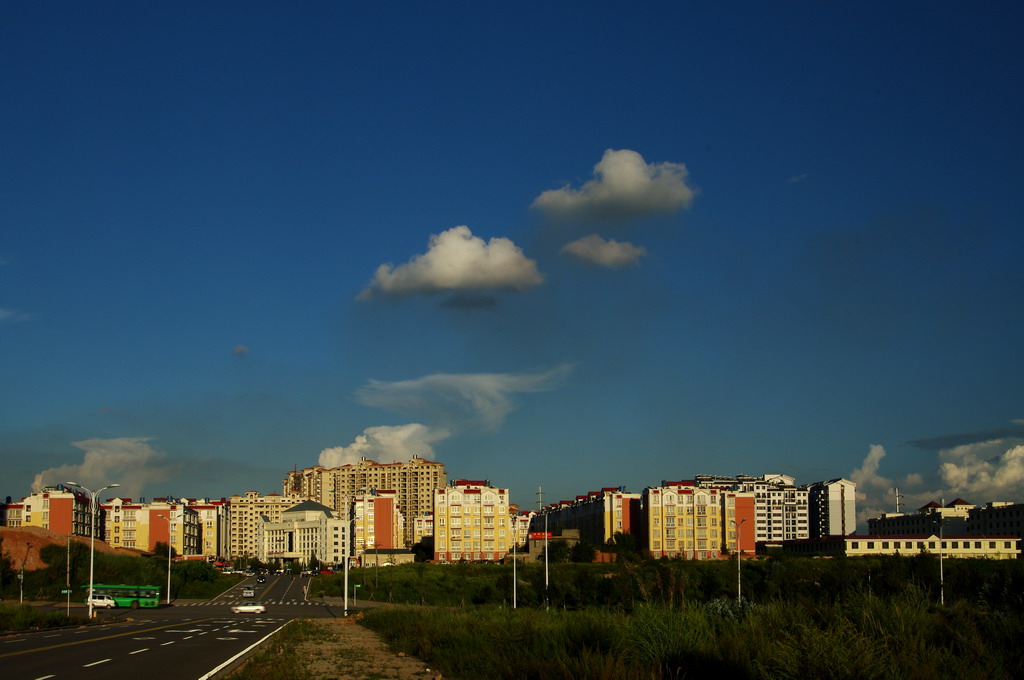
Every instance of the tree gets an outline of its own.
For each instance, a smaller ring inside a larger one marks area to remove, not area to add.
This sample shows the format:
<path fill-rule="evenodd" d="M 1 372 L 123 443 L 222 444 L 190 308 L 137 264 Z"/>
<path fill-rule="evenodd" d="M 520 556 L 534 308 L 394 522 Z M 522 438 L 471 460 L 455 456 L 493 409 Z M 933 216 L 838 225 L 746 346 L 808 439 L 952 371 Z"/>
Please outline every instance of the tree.
<path fill-rule="evenodd" d="M 593 546 L 586 542 L 581 541 L 574 545 L 570 551 L 570 561 L 580 563 L 588 563 L 593 562 L 596 556 L 596 550 Z"/>
<path fill-rule="evenodd" d="M 3 550 L 3 538 L 0 536 L 0 593 L 10 584 L 14 582 L 16 575 L 14 570 L 11 556 L 9 552 Z"/>
<path fill-rule="evenodd" d="M 633 535 L 621 532 L 616 532 L 613 536 L 606 544 L 606 550 L 616 555 L 616 560 L 634 560 L 638 557 L 638 553 L 636 540 Z"/>
<path fill-rule="evenodd" d="M 570 549 L 568 543 L 563 540 L 549 540 L 546 550 L 548 563 L 560 563 L 569 561 Z M 541 559 L 544 560 L 544 552 Z"/>
<path fill-rule="evenodd" d="M 161 542 L 159 541 L 155 543 L 153 552 L 155 557 L 166 556 L 168 549 L 168 544 L 165 542 Z M 177 556 L 177 552 L 175 548 L 171 545 L 171 557 Z"/>

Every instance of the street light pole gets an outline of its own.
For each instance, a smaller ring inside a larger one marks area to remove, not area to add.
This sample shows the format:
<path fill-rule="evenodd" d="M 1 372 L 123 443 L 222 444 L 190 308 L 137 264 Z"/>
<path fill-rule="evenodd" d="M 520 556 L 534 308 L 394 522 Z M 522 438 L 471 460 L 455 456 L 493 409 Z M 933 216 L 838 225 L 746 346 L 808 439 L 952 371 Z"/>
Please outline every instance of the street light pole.
<path fill-rule="evenodd" d="M 90 533 L 91 537 L 90 550 L 90 565 L 89 586 L 87 598 L 88 602 L 88 618 L 92 620 L 94 608 L 93 602 L 94 572 L 95 537 L 96 510 L 97 498 L 98 494 L 107 489 L 119 487 L 120 483 L 113 483 L 93 491 L 84 486 L 74 482 L 65 482 L 66 485 L 77 487 L 90 494 L 91 510 Z"/>
<path fill-rule="evenodd" d="M 167 543 L 168 547 L 167 554 L 168 552 L 167 575 L 167 585 L 166 604 L 170 606 L 171 582 L 171 561 L 172 557 L 171 546 L 171 522 L 169 518 L 159 513 L 157 516 L 165 519 L 168 524 L 168 539 Z"/>
<path fill-rule="evenodd" d="M 741 551 L 740 531 L 741 525 L 747 520 L 745 518 L 739 521 L 731 520 L 735 526 L 736 538 L 735 546 L 737 561 L 737 604 L 741 604 L 741 563 L 740 559 Z"/>

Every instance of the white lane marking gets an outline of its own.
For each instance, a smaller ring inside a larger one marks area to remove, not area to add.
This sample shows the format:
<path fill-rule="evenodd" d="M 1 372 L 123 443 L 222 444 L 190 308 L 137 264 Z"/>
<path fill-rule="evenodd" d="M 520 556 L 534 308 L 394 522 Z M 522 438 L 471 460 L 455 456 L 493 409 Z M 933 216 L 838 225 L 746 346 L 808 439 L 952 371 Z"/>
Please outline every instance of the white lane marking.
<path fill-rule="evenodd" d="M 288 622 L 285 622 L 262 638 L 255 642 L 251 645 L 199 678 L 199 680 L 209 680 L 215 676 L 220 671 L 248 653 L 257 647 L 285 626 Z"/>
<path fill-rule="evenodd" d="M 181 639 L 186 640 L 190 639 L 195 636 L 192 635 L 188 635 Z"/>
<path fill-rule="evenodd" d="M 3 643 L 7 644 L 26 641 L 26 639 L 22 639 L 7 640 Z"/>
<path fill-rule="evenodd" d="M 217 640 L 228 641 L 236 640 L 239 638 L 233 637 L 218 637 Z"/>
<path fill-rule="evenodd" d="M 175 643 L 175 641 L 167 641 L 169 642 L 161 643 L 161 646 L 165 646 L 170 645 Z"/>
<path fill-rule="evenodd" d="M 148 651 L 148 648 L 144 648 L 128 653 L 131 655 L 133 655 L 147 651 Z"/>
<path fill-rule="evenodd" d="M 56 677 L 55 675 L 47 675 L 45 676 L 40 676 L 39 678 L 33 679 L 36 680 L 48 680 L 48 679 Z"/>
<path fill-rule="evenodd" d="M 110 657 L 109 659 L 105 659 L 87 664 L 83 665 L 83 668 L 95 666 L 104 663 L 111 661 Z"/>
<path fill-rule="evenodd" d="M 152 640 L 156 638 L 152 636 L 142 636 L 140 637 L 134 637 L 131 639 L 140 641 L 143 640 Z"/>

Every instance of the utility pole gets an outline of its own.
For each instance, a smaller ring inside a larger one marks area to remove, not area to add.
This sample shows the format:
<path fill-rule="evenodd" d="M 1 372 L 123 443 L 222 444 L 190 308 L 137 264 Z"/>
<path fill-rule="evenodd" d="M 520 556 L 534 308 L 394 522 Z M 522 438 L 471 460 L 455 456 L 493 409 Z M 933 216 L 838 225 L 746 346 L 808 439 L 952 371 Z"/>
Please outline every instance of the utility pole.
<path fill-rule="evenodd" d="M 544 532 L 545 548 L 544 552 L 545 562 L 545 602 L 546 610 L 549 606 L 548 601 L 549 573 L 549 543 L 548 520 L 548 513 L 544 512 L 543 507 L 543 495 L 542 486 L 538 486 L 538 510 L 543 513 L 544 519 Z"/>

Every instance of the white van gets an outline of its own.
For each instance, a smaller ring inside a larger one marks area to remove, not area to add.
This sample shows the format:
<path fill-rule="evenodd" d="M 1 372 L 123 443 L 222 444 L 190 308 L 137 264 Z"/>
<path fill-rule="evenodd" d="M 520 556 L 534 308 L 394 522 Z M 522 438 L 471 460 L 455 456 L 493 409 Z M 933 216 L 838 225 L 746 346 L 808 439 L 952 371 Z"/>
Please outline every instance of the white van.
<path fill-rule="evenodd" d="M 91 604 L 95 608 L 105 608 L 109 609 L 117 606 L 113 597 L 105 594 L 97 594 L 88 599 L 86 605 Z"/>

